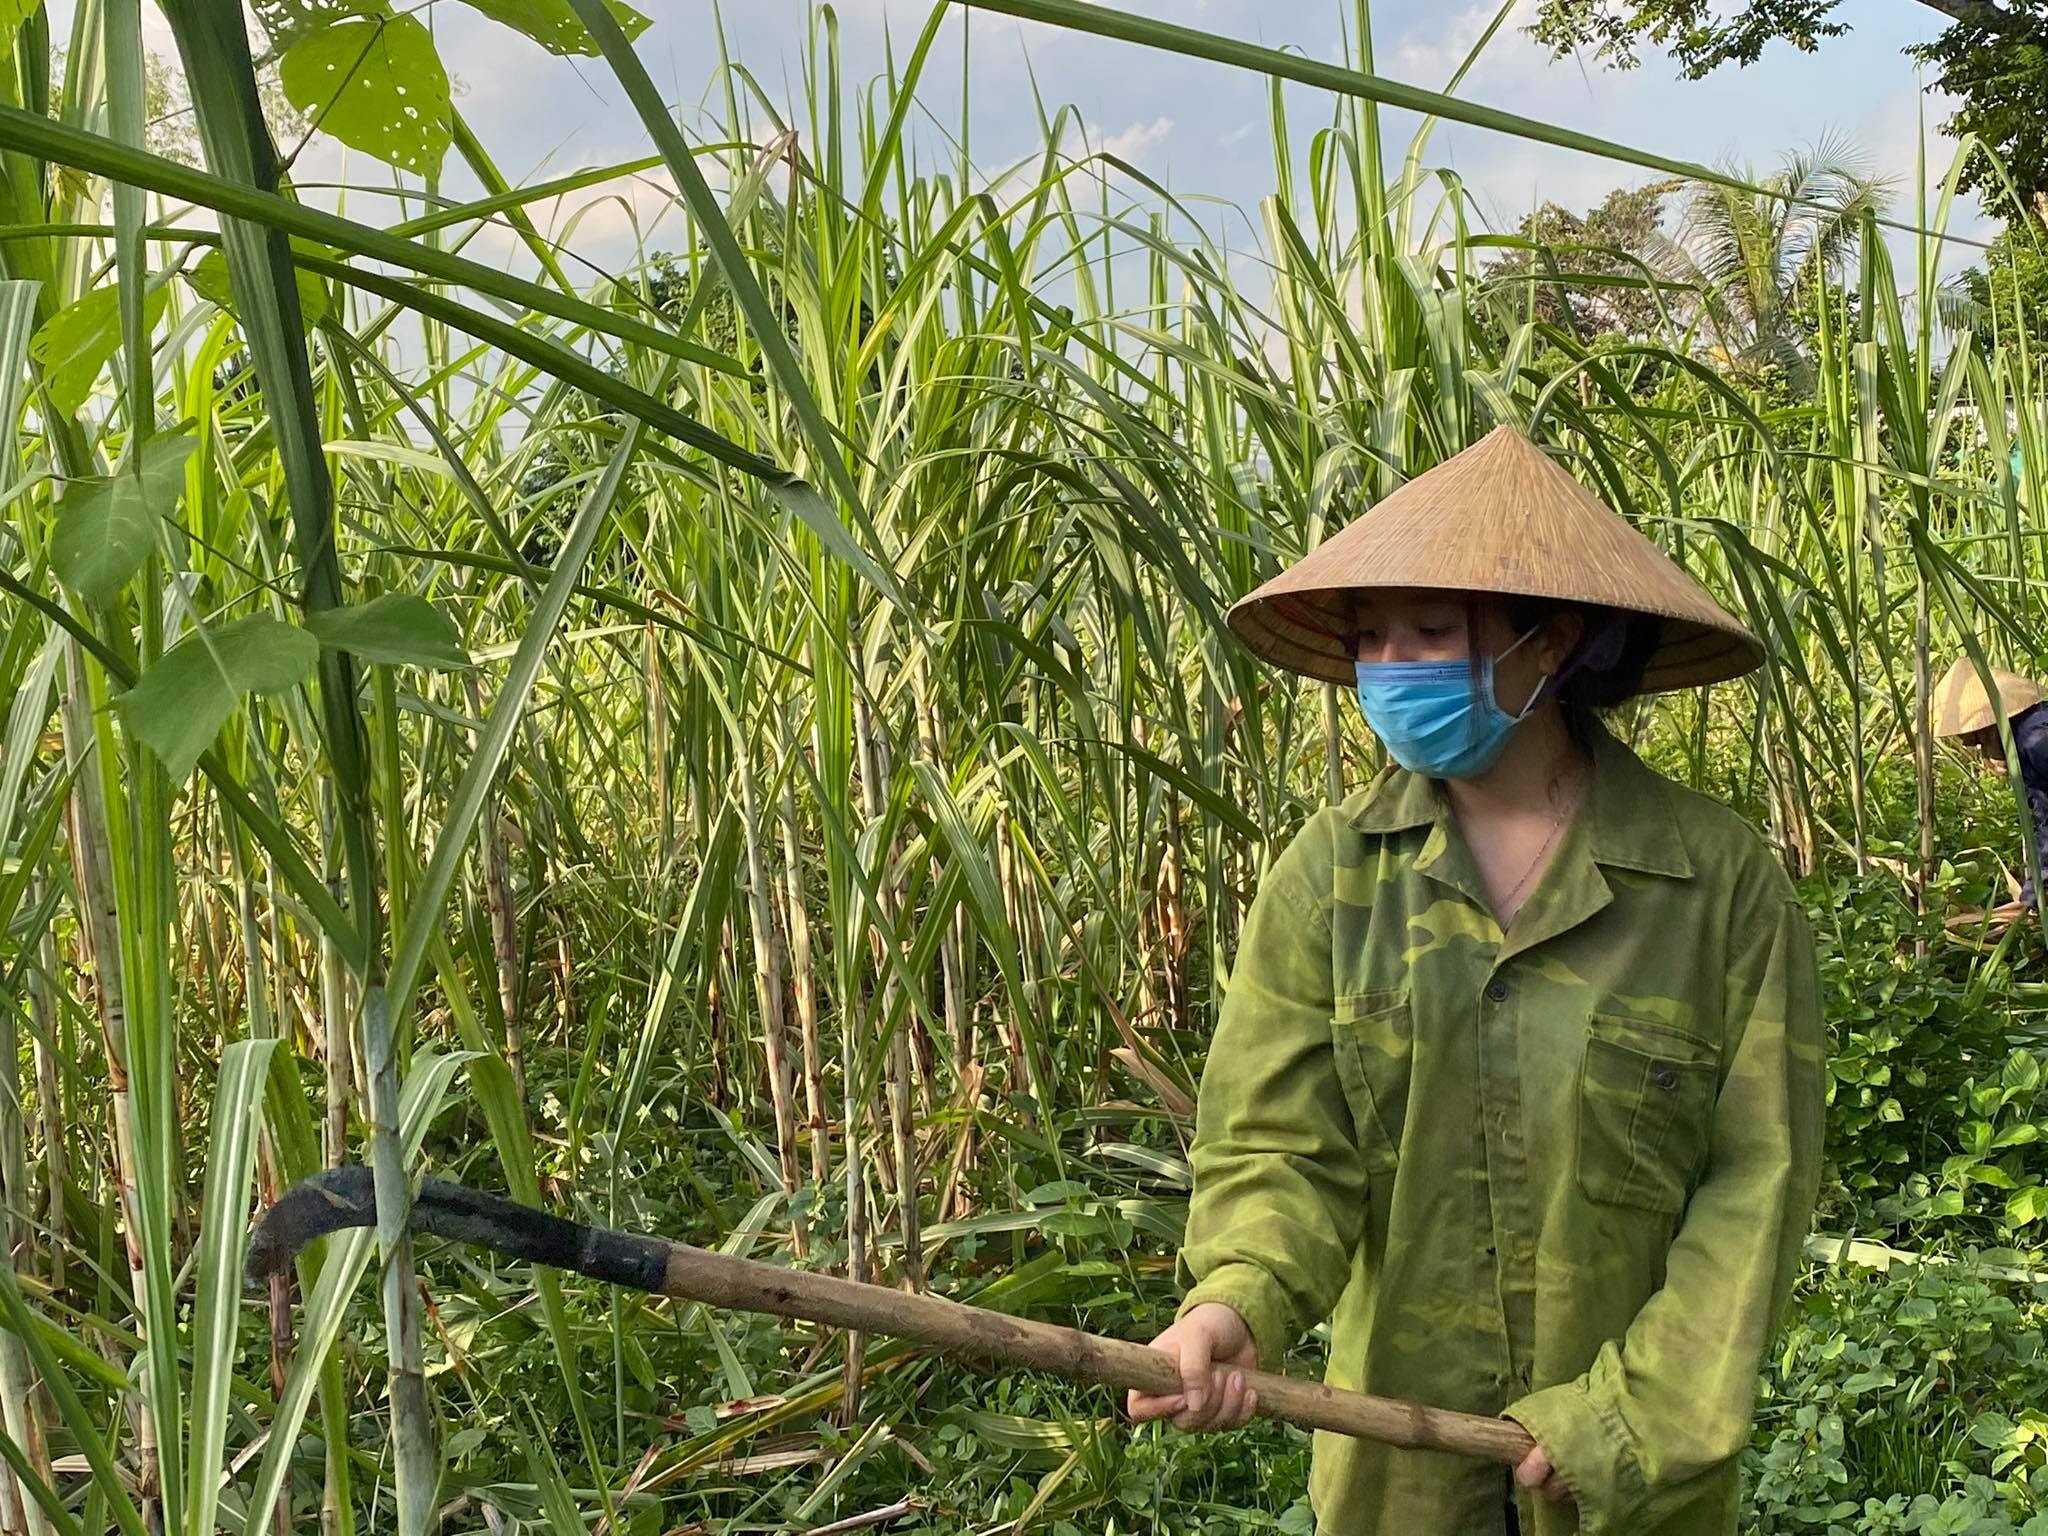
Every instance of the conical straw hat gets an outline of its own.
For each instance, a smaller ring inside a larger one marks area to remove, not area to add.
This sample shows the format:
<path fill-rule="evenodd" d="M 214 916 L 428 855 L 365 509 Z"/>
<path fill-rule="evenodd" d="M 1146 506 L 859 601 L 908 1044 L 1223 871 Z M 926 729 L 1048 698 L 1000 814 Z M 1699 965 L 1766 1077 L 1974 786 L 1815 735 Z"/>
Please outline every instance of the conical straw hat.
<path fill-rule="evenodd" d="M 1936 687 L 1931 702 L 1932 727 L 1937 736 L 1948 737 L 1966 735 L 1994 726 L 1999 716 L 1973 662 L 1966 654 L 1955 662 Z M 2044 699 L 2043 688 L 2033 681 L 2016 673 L 1995 669 L 1991 672 L 2005 717 L 2009 719 Z"/>
<path fill-rule="evenodd" d="M 1239 601 L 1229 613 L 1230 628 L 1259 656 L 1281 667 L 1324 681 L 1348 685 L 1354 678 L 1354 658 L 1345 641 L 1348 593 L 1374 588 L 1421 588 L 1540 597 L 1633 611 L 1663 619 L 1661 642 L 1647 664 L 1638 692 L 1652 692 L 1723 681 L 1762 665 L 1764 647 L 1692 578 L 1520 432 L 1503 425 L 1477 443 L 1403 486 L 1285 571 Z"/>

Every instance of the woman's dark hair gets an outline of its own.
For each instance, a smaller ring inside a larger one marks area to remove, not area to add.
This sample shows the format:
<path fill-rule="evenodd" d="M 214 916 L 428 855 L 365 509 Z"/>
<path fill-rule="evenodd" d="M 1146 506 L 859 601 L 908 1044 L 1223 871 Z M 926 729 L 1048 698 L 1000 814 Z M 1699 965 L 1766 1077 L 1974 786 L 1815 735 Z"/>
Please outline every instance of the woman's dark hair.
<path fill-rule="evenodd" d="M 1568 734 L 1577 746 L 1590 751 L 1599 715 L 1612 710 L 1636 694 L 1648 663 L 1661 642 L 1662 620 L 1651 615 L 1597 605 L 1526 596 L 1508 597 L 1507 614 L 1511 628 L 1519 635 L 1566 612 L 1576 612 L 1582 619 L 1581 635 L 1559 671 L 1570 675 L 1552 693 L 1562 710 Z M 1617 642 L 1611 631 L 1616 623 L 1622 627 Z M 1587 656 L 1595 650 L 1605 653 L 1595 661 Z M 1476 622 L 1467 633 L 1477 633 Z"/>

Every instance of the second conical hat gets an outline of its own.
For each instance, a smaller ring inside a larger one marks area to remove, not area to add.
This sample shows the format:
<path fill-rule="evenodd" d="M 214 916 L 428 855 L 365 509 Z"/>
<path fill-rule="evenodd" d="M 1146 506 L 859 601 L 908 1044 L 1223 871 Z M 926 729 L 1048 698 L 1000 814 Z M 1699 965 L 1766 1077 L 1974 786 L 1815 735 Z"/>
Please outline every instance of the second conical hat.
<path fill-rule="evenodd" d="M 1959 658 L 1936 686 L 1931 703 L 1932 728 L 1937 736 L 1950 737 L 1970 734 L 1995 725 L 2001 709 L 2008 720 L 2043 699 L 2042 686 L 2023 676 L 1994 668 L 1990 673 L 1998 691 L 1998 705 L 1995 709 L 1989 692 L 1969 656 Z"/>
<path fill-rule="evenodd" d="M 1763 646 L 1687 573 L 1520 432 L 1502 425 L 1476 444 L 1405 484 L 1295 564 L 1239 601 L 1228 614 L 1231 628 L 1251 650 L 1277 665 L 1325 681 L 1348 685 L 1354 678 L 1354 659 L 1346 640 L 1350 594 L 1376 588 L 1423 588 L 1547 598 L 1638 612 L 1662 619 L 1660 643 L 1645 668 L 1640 693 L 1718 682 L 1752 670 L 1764 660 Z"/>

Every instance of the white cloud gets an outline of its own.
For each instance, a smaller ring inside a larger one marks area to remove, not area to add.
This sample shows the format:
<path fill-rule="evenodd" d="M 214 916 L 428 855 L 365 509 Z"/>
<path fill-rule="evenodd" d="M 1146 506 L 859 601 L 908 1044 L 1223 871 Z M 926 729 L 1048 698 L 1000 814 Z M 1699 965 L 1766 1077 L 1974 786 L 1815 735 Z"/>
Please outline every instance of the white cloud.
<path fill-rule="evenodd" d="M 1161 115 L 1146 123 L 1135 123 L 1118 132 L 1102 137 L 1091 131 L 1089 136 L 1092 142 L 1098 142 L 1101 152 L 1138 165 L 1171 136 L 1174 126 L 1173 118 Z"/>
<path fill-rule="evenodd" d="M 1479 0 L 1429 32 L 1407 32 L 1390 56 L 1376 58 L 1377 71 L 1400 81 L 1434 90 L 1442 90 L 1493 22 L 1500 8 L 1496 0 Z M 1512 13 L 1489 44 L 1460 90 L 1482 81 L 1497 86 L 1505 76 L 1550 68 L 1549 56 L 1520 31 L 1534 19 L 1537 0 L 1516 0 Z"/>

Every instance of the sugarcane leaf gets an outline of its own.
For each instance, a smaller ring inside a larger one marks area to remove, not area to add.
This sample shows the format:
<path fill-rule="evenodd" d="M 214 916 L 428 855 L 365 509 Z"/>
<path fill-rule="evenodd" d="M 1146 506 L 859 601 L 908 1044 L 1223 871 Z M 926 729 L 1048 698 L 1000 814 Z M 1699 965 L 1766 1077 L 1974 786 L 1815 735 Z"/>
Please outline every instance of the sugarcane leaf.
<path fill-rule="evenodd" d="M 36 333 L 29 345 L 30 355 L 42 370 L 51 404 L 61 415 L 75 415 L 88 399 L 98 375 L 115 353 L 121 342 L 118 287 L 110 284 L 92 290 L 79 300 L 54 314 Z M 153 331 L 164 311 L 169 293 L 160 285 L 147 294 L 144 301 L 145 329 Z"/>
<path fill-rule="evenodd" d="M 325 133 L 400 169 L 427 176 L 436 175 L 452 139 L 449 80 L 426 26 L 409 16 L 352 18 L 309 32 L 292 45 L 280 62 L 280 79 L 288 99 Z"/>
<path fill-rule="evenodd" d="M 184 489 L 184 466 L 198 445 L 190 436 L 166 436 L 149 438 L 114 476 L 73 483 L 74 488 L 60 501 L 50 558 L 60 580 L 81 597 L 92 603 L 108 603 L 143 565 L 153 547 L 159 523 L 175 511 Z"/>
<path fill-rule="evenodd" d="M 225 252 L 217 248 L 210 251 L 184 273 L 186 281 L 198 295 L 231 314 L 236 313 Z M 317 275 L 300 269 L 294 274 L 300 301 L 302 326 L 309 333 L 315 329 L 329 309 L 326 285 Z"/>
<path fill-rule="evenodd" d="M 305 627 L 325 647 L 348 652 L 366 661 L 391 665 L 409 665 L 435 669 L 461 669 L 473 665 L 456 627 L 441 610 L 416 594 L 387 593 L 362 604 L 331 609 L 307 615 Z"/>
<path fill-rule="evenodd" d="M 319 642 L 307 631 L 267 615 L 256 615 L 219 627 L 198 630 L 165 653 L 120 701 L 130 729 L 161 759 L 174 780 L 183 781 L 246 694 L 280 692 L 306 680 L 318 660 Z"/>
<path fill-rule="evenodd" d="M 213 1530 L 219 1503 L 245 1249 L 264 1095 L 275 1038 L 235 1040 L 225 1048 L 214 1090 L 195 1301 L 193 1421 L 194 1429 L 186 1507 L 192 1514 L 193 1530 Z"/>
<path fill-rule="evenodd" d="M 524 34 L 551 53 L 561 56 L 599 56 L 600 48 L 564 0 L 464 0 L 471 8 Z M 637 38 L 650 24 L 649 18 L 617 0 L 603 0 L 607 8 L 628 38 Z"/>

